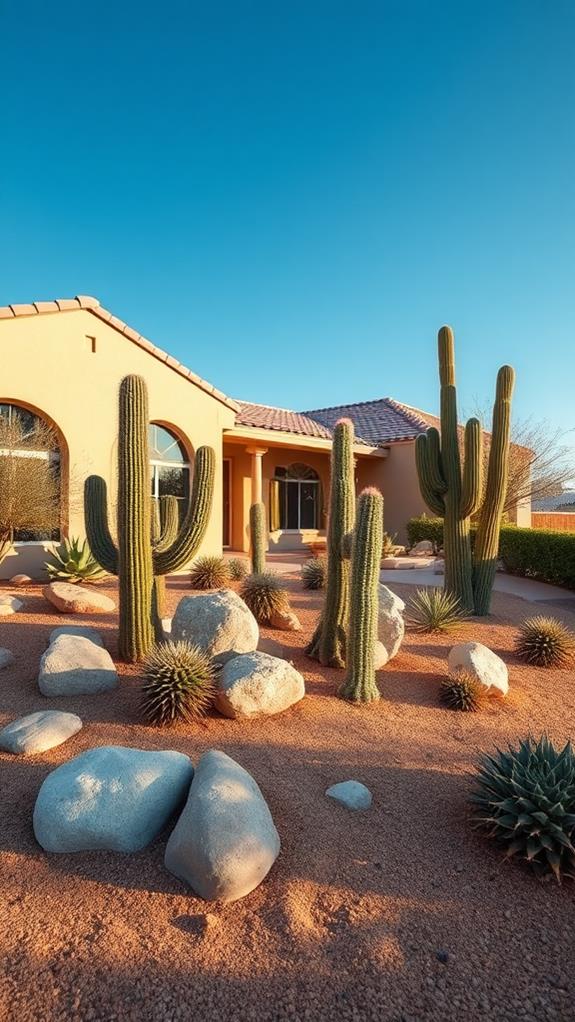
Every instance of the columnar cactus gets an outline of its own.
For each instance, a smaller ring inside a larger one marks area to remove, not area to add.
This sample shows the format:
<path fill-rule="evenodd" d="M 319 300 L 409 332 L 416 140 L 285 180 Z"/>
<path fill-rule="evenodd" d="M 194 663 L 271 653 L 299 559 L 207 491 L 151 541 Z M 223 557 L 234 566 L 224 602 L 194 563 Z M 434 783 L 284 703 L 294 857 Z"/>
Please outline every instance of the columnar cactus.
<path fill-rule="evenodd" d="M 250 547 L 252 574 L 259 574 L 265 572 L 266 548 L 266 540 L 265 507 L 263 503 L 259 502 L 251 505 L 249 515 L 250 537 Z"/>
<path fill-rule="evenodd" d="M 168 549 L 175 540 L 177 536 L 179 525 L 178 501 L 174 495 L 162 495 L 159 500 L 153 502 L 152 528 L 152 545 L 155 552 Z M 163 637 L 162 619 L 165 614 L 165 597 L 166 587 L 164 575 L 155 575 L 154 580 L 153 603 L 153 616 L 156 641 L 161 641 Z"/>
<path fill-rule="evenodd" d="M 375 676 L 375 651 L 378 629 L 378 589 L 383 540 L 383 498 L 379 491 L 374 487 L 365 489 L 361 494 L 358 501 L 357 518 L 352 547 L 350 616 L 346 658 L 346 679 L 340 689 L 340 696 L 356 702 L 368 702 L 380 699 Z"/>
<path fill-rule="evenodd" d="M 349 581 L 350 577 L 349 538 L 354 526 L 355 510 L 354 462 L 353 455 L 354 429 L 350 419 L 341 419 L 335 424 L 331 457 L 330 498 L 327 537 L 327 554 L 328 562 L 325 600 L 320 620 L 306 652 L 325 666 L 344 667 L 346 660 L 346 636 L 349 614 Z"/>
<path fill-rule="evenodd" d="M 140 376 L 129 375 L 121 381 L 119 399 L 117 549 L 111 536 L 108 524 L 106 484 L 100 476 L 89 476 L 85 485 L 85 515 L 88 540 L 94 556 L 105 570 L 118 576 L 120 596 L 119 627 L 119 653 L 121 658 L 130 661 L 139 660 L 147 654 L 154 640 L 154 578 L 177 570 L 191 560 L 202 539 L 209 520 L 213 496 L 215 456 L 211 448 L 200 448 L 196 455 L 194 476 L 190 504 L 183 524 L 172 543 L 153 549 L 148 438 L 149 417 L 146 384 Z"/>

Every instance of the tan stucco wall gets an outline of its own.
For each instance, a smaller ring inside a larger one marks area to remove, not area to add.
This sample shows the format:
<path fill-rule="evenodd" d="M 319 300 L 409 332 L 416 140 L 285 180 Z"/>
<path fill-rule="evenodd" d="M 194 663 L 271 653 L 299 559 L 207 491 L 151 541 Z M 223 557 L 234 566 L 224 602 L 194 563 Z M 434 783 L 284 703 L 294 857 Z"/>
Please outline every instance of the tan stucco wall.
<path fill-rule="evenodd" d="M 222 542 L 222 431 L 233 425 L 235 412 L 85 309 L 0 320 L 0 347 L 2 362 L 0 401 L 23 403 L 52 420 L 61 433 L 64 443 L 63 472 L 70 478 L 69 515 L 64 507 L 64 527 L 70 535 L 84 535 L 82 492 L 84 480 L 91 473 L 102 474 L 115 494 L 119 382 L 127 373 L 141 374 L 148 383 L 151 421 L 164 423 L 180 436 L 192 459 L 195 448 L 206 444 L 214 447 L 217 459 L 216 482 L 212 515 L 201 552 L 220 553 Z M 20 570 L 16 557 L 9 557 L 1 569 L 2 578 Z M 110 523 L 113 529 L 115 519 L 111 514 Z"/>
<path fill-rule="evenodd" d="M 382 462 L 381 488 L 384 495 L 384 514 L 385 530 L 391 535 L 396 535 L 398 543 L 405 543 L 407 539 L 406 524 L 411 517 L 430 512 L 421 496 L 415 463 L 415 445 L 413 441 L 390 444 L 388 457 Z"/>

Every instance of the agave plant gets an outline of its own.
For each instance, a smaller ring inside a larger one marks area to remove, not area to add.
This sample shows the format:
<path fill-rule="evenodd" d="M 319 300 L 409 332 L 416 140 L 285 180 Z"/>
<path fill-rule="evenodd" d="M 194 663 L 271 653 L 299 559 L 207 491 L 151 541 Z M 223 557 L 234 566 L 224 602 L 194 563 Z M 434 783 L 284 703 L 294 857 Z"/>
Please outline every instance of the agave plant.
<path fill-rule="evenodd" d="M 480 710 L 485 701 L 485 688 L 474 676 L 464 672 L 460 672 L 455 675 L 446 677 L 441 681 L 440 696 L 441 702 L 450 709 L 467 712 L 474 712 Z"/>
<path fill-rule="evenodd" d="M 515 749 L 510 746 L 507 753 L 497 749 L 494 755 L 485 755 L 480 762 L 472 795 L 474 825 L 483 830 L 505 848 L 508 857 L 518 856 L 530 863 L 537 872 L 554 874 L 559 883 L 563 876 L 575 876 L 575 755 L 569 741 L 560 752 L 556 750 L 547 736 L 543 735 L 537 742 L 530 735 Z"/>
<path fill-rule="evenodd" d="M 523 659 L 532 664 L 545 667 L 566 665 L 572 658 L 575 652 L 575 634 L 554 617 L 536 616 L 525 621 L 516 640 L 515 649 L 518 655 Z"/>
<path fill-rule="evenodd" d="M 205 652 L 187 641 L 169 642 L 158 643 L 152 648 L 143 666 L 144 678 L 141 707 L 144 716 L 151 723 L 157 725 L 169 725 L 179 718 L 191 721 L 204 715 L 212 702 L 215 686 L 215 667 Z"/>
<path fill-rule="evenodd" d="M 236 581 L 241 581 L 246 577 L 249 572 L 249 563 L 246 559 L 240 558 L 230 558 L 228 562 L 227 561 L 231 580 Z"/>
<path fill-rule="evenodd" d="M 289 602 L 288 595 L 279 576 L 269 572 L 248 575 L 240 588 L 240 595 L 259 623 L 264 624 L 269 623 L 275 614 L 289 612 Z"/>
<path fill-rule="evenodd" d="M 429 588 L 427 589 L 418 589 L 413 597 L 408 601 L 407 618 L 408 622 L 415 631 L 424 633 L 443 632 L 448 632 L 458 625 L 465 617 L 458 599 L 451 592 L 438 588 Z"/>
<path fill-rule="evenodd" d="M 106 573 L 92 555 L 87 539 L 81 542 L 79 538 L 63 539 L 59 547 L 53 551 L 52 555 L 55 563 L 45 562 L 45 567 L 48 574 L 53 581 L 60 579 L 70 583 L 87 582 L 98 582 L 105 577 Z"/>
<path fill-rule="evenodd" d="M 193 589 L 218 589 L 224 587 L 230 580 L 230 573 L 228 563 L 223 557 L 206 555 L 198 558 L 192 566 L 190 576 L 190 584 Z"/>
<path fill-rule="evenodd" d="M 301 575 L 303 587 L 310 590 L 319 590 L 324 588 L 327 574 L 327 561 L 325 557 L 319 557 L 315 558 L 311 558 L 303 563 L 301 567 Z"/>

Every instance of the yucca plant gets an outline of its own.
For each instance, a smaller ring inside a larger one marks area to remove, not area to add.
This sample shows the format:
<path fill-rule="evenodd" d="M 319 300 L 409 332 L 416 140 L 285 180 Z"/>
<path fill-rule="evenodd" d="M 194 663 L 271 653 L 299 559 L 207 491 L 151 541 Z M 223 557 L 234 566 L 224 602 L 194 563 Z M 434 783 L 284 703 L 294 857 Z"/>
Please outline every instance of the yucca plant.
<path fill-rule="evenodd" d="M 93 556 L 87 540 L 81 542 L 79 538 L 63 539 L 59 547 L 51 553 L 55 563 L 45 562 L 45 568 L 52 581 L 62 580 L 70 583 L 87 582 L 97 582 L 106 577 L 106 573 Z"/>
<path fill-rule="evenodd" d="M 231 580 L 236 581 L 241 581 L 246 577 L 249 572 L 249 564 L 247 560 L 240 558 L 232 558 L 227 561 Z"/>
<path fill-rule="evenodd" d="M 474 676 L 464 672 L 460 672 L 455 675 L 443 678 L 441 682 L 440 699 L 445 706 L 451 709 L 466 712 L 475 712 L 481 709 L 485 702 L 486 694 L 485 688 Z"/>
<path fill-rule="evenodd" d="M 190 584 L 193 589 L 218 589 L 227 585 L 230 580 L 230 572 L 228 562 L 222 557 L 209 555 L 205 555 L 198 558 L 192 565 L 190 575 Z"/>
<path fill-rule="evenodd" d="M 301 569 L 301 575 L 303 587 L 310 590 L 319 590 L 324 588 L 327 574 L 327 561 L 325 557 L 316 557 L 308 560 L 303 563 Z"/>
<path fill-rule="evenodd" d="M 240 591 L 240 595 L 259 623 L 264 624 L 269 623 L 275 614 L 289 612 L 289 603 L 288 594 L 279 575 L 269 572 L 248 575 L 243 582 Z"/>
<path fill-rule="evenodd" d="M 515 649 L 518 655 L 529 663 L 544 667 L 563 666 L 571 661 L 575 652 L 575 634 L 556 618 L 541 616 L 536 616 L 525 621 L 516 640 Z"/>
<path fill-rule="evenodd" d="M 415 631 L 423 633 L 448 632 L 458 625 L 466 616 L 461 609 L 458 598 L 448 591 L 438 588 L 417 589 L 414 596 L 408 600 L 407 618 L 408 622 Z"/>
<path fill-rule="evenodd" d="M 186 641 L 166 641 L 153 647 L 145 660 L 143 668 L 144 678 L 141 707 L 144 717 L 152 724 L 161 726 L 171 724 L 178 719 L 192 721 L 204 715 L 212 702 L 215 688 L 215 667 L 206 652 Z"/>
<path fill-rule="evenodd" d="M 383 535 L 382 552 L 382 557 L 384 558 L 392 555 L 396 546 L 397 532 L 392 535 L 384 531 Z"/>
<path fill-rule="evenodd" d="M 507 753 L 497 749 L 494 755 L 484 755 L 480 763 L 471 797 L 474 825 L 483 830 L 505 848 L 508 857 L 517 856 L 527 861 L 540 873 L 553 873 L 560 883 L 562 876 L 575 876 L 575 755 L 569 741 L 560 752 L 556 750 L 547 736 L 543 735 L 538 742 L 531 736 L 520 742 L 518 750 L 509 746 Z"/>

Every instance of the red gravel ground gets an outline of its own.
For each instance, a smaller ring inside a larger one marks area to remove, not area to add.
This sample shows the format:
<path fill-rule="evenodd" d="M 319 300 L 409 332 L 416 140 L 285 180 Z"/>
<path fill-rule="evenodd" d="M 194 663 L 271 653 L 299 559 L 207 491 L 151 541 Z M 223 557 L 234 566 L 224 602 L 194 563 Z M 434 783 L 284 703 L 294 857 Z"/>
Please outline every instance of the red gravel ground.
<path fill-rule="evenodd" d="M 467 1020 L 575 1020 L 575 884 L 540 883 L 527 868 L 502 862 L 500 853 L 470 828 L 467 818 L 468 777 L 479 750 L 544 729 L 559 743 L 573 733 L 575 694 L 573 670 L 539 671 L 520 664 L 511 651 L 516 623 L 542 608 L 496 594 L 492 618 L 462 625 L 456 639 L 480 639 L 504 657 L 510 668 L 511 691 L 506 702 L 478 714 L 457 714 L 438 706 L 438 684 L 453 637 L 407 636 L 399 655 L 379 676 L 382 700 L 359 709 L 334 698 L 339 672 L 318 669 L 301 651 L 316 617 L 322 595 L 303 592 L 292 578 L 293 605 L 304 625 L 304 634 L 270 633 L 306 676 L 307 698 L 278 718 L 242 723 L 212 716 L 205 725 L 161 731 L 140 724 L 138 669 L 123 667 L 120 689 L 104 695 L 59 700 L 57 705 L 81 715 L 85 728 L 60 748 L 25 760 L 0 753 L 1 785 L 0 1016 L 20 1022 L 107 1020 L 361 1020 L 404 1022 Z M 46 774 L 64 760 L 100 743 L 184 751 L 196 761 L 209 746 L 225 750 L 253 774 L 266 796 L 282 839 L 282 853 L 264 883 L 243 901 L 225 906 L 203 903 L 162 867 L 166 834 L 140 854 L 46 855 L 35 843 L 31 822 L 35 796 Z M 37 586 L 16 593 L 26 601 L 24 611 L 0 623 L 0 644 L 18 652 L 17 665 L 0 673 L 1 723 L 48 705 L 36 687 L 37 666 L 51 627 L 72 619 L 51 613 Z M 360 779 L 374 792 L 370 811 L 353 815 L 323 795 L 327 785 L 348 778 Z M 115 621 L 104 616 L 84 621 L 99 627 L 114 654 Z M 169 591 L 173 607 L 185 590 L 186 581 L 172 580 Z M 574 613 L 558 606 L 554 611 L 575 626 Z M 409 587 L 393 587 L 405 598 Z"/>

